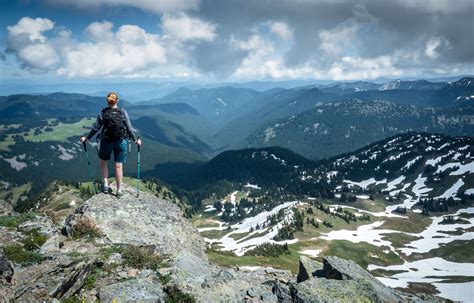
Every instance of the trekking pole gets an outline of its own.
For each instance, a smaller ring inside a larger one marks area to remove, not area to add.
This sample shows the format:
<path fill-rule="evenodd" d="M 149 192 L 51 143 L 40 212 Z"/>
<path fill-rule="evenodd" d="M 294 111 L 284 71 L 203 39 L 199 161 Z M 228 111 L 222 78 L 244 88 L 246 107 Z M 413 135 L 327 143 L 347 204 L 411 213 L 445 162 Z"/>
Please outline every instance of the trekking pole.
<path fill-rule="evenodd" d="M 137 145 L 138 150 L 137 167 L 137 197 L 139 197 L 139 193 L 140 179 L 140 145 Z"/>
<path fill-rule="evenodd" d="M 88 168 L 90 179 L 91 179 L 94 191 L 94 194 L 97 194 L 96 185 L 95 187 L 94 177 L 92 172 L 91 163 L 87 150 L 86 143 L 86 141 L 83 142 L 83 147 L 85 151 L 86 157 L 88 164 Z"/>

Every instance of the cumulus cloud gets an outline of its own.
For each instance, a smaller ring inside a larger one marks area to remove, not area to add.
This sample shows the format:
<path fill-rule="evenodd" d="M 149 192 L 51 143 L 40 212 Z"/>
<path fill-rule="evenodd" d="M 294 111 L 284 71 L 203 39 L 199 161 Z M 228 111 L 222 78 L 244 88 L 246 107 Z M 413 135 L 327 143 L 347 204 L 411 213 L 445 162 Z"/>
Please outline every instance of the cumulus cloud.
<path fill-rule="evenodd" d="M 170 15 L 171 14 L 164 14 L 161 20 L 164 33 L 172 38 L 185 41 L 188 40 L 200 39 L 208 41 L 212 41 L 216 36 L 215 29 L 216 31 L 216 25 L 201 20 L 196 18 L 191 18 L 183 13 Z"/>
<path fill-rule="evenodd" d="M 100 22 L 94 22 L 88 25 L 85 30 L 84 33 L 91 41 L 98 42 L 111 41 L 114 39 L 114 35 L 111 30 L 113 26 L 112 22 L 107 21 L 104 21 Z"/>
<path fill-rule="evenodd" d="M 15 53 L 21 64 L 22 68 L 27 69 L 35 73 L 39 73 L 46 72 L 53 69 L 59 63 L 59 57 L 53 46 L 49 43 L 47 37 L 42 33 L 52 30 L 54 27 L 54 22 L 46 18 L 39 18 L 33 19 L 28 17 L 24 17 L 15 25 L 7 27 L 8 34 L 7 43 L 7 52 Z"/>
<path fill-rule="evenodd" d="M 16 25 L 12 26 L 8 26 L 7 29 L 9 33 L 12 37 L 16 37 L 24 35 L 31 41 L 37 40 L 41 42 L 45 42 L 46 38 L 42 33 L 49 30 L 53 29 L 55 23 L 46 18 L 39 18 L 33 19 L 29 17 L 25 17 L 21 19 Z"/>
<path fill-rule="evenodd" d="M 194 18 L 188 18 L 184 15 L 180 15 L 177 19 L 173 19 L 171 23 L 175 22 L 182 22 L 192 27 L 180 34 L 167 32 L 167 36 L 149 33 L 139 26 L 127 24 L 120 26 L 116 31 L 112 22 L 106 20 L 89 24 L 84 30 L 84 42 L 72 39 L 72 31 L 60 26 L 52 37 L 46 37 L 43 32 L 54 29 L 54 24 L 51 20 L 42 18 L 32 19 L 27 17 L 23 18 L 15 25 L 8 27 L 8 50 L 15 54 L 22 68 L 35 72 L 42 72 L 55 71 L 59 76 L 76 77 L 104 77 L 111 76 L 132 77 L 139 74 L 161 74 L 151 70 L 161 68 L 177 76 L 184 75 L 194 75 L 191 69 L 181 66 L 177 69 L 172 67 L 182 64 L 178 61 L 170 62 L 169 59 L 175 60 L 182 59 L 185 55 L 178 52 L 168 56 L 168 53 L 189 40 L 194 41 L 211 41 L 215 35 L 213 26 Z M 173 27 L 166 27 L 167 31 Z"/>
<path fill-rule="evenodd" d="M 288 41 L 292 39 L 292 31 L 286 23 L 282 22 L 271 22 L 270 25 L 270 30 L 282 39 L 286 41 Z"/>

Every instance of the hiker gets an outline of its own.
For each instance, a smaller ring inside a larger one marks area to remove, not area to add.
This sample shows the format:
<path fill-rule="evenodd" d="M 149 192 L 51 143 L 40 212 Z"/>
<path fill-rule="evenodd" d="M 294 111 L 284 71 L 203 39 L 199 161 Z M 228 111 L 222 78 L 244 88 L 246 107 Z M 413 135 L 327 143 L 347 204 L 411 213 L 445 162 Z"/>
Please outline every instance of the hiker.
<path fill-rule="evenodd" d="M 135 134 L 130 122 L 127 112 L 123 108 L 119 108 L 117 105 L 119 99 L 117 93 L 111 92 L 107 96 L 108 107 L 103 108 L 99 114 L 96 121 L 87 137 L 82 136 L 80 140 L 82 144 L 89 140 L 102 128 L 102 132 L 98 135 L 99 143 L 99 154 L 100 168 L 103 181 L 102 192 L 108 193 L 112 193 L 112 189 L 108 183 L 108 172 L 107 161 L 110 160 L 112 151 L 114 152 L 115 174 L 117 191 L 116 193 L 117 197 L 123 196 L 122 182 L 123 172 L 123 165 L 126 161 L 128 143 L 127 138 L 131 138 L 137 145 L 141 146 L 141 139 Z"/>

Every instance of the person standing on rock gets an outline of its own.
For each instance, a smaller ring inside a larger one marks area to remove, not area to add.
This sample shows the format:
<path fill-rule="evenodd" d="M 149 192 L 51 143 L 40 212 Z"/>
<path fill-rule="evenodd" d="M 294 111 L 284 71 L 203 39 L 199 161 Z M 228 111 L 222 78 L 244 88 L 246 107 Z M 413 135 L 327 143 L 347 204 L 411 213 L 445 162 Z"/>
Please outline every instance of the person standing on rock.
<path fill-rule="evenodd" d="M 127 138 L 131 138 L 137 145 L 141 145 L 141 139 L 137 137 L 130 122 L 129 117 L 125 109 L 118 107 L 118 95 L 112 91 L 107 96 L 108 107 L 103 108 L 99 114 L 96 121 L 88 135 L 80 138 L 81 144 L 91 139 L 98 131 L 102 129 L 101 133 L 98 135 L 99 141 L 99 154 L 100 168 L 103 181 L 102 192 L 108 193 L 112 193 L 112 189 L 108 183 L 108 172 L 107 161 L 110 161 L 112 150 L 114 154 L 115 174 L 117 191 L 116 193 L 117 197 L 123 196 L 122 182 L 123 172 L 123 165 L 126 161 L 128 143 Z"/>

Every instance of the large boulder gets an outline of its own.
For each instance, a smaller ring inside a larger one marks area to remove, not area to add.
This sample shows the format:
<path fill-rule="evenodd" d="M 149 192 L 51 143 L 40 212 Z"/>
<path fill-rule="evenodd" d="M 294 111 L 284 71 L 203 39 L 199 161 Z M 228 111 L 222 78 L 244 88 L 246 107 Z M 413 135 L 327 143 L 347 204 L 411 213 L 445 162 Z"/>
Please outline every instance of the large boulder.
<path fill-rule="evenodd" d="M 98 296 L 101 302 L 141 302 L 146 303 L 165 302 L 165 295 L 162 289 L 161 283 L 156 278 L 151 277 L 147 278 L 142 278 L 127 280 L 122 282 L 116 283 L 99 288 Z"/>
<path fill-rule="evenodd" d="M 297 283 L 302 282 L 319 275 L 321 274 L 323 267 L 320 263 L 309 258 L 305 256 L 300 256 L 299 261 L 299 271 L 297 277 Z"/>
<path fill-rule="evenodd" d="M 333 256 L 329 256 L 323 257 L 323 265 L 317 262 L 301 255 L 299 265 L 300 265 L 296 283 L 291 280 L 288 284 L 289 294 L 294 302 L 392 302 L 423 302 L 425 301 L 415 296 L 407 296 L 383 284 L 373 276 L 351 260 L 347 260 Z M 441 302 L 442 300 L 438 298 L 431 297 L 426 301 L 433 302 Z"/>
<path fill-rule="evenodd" d="M 206 244 L 194 226 L 183 216 L 183 212 L 175 204 L 142 191 L 137 198 L 135 189 L 125 186 L 123 197 L 118 198 L 112 195 L 102 193 L 95 195 L 88 200 L 65 220 L 65 230 L 67 234 L 72 234 L 76 225 L 84 220 L 97 227 L 104 236 L 114 244 L 123 244 L 141 246 L 153 246 L 157 255 L 174 257 L 183 250 L 187 251 L 200 258 L 207 260 L 205 253 Z"/>
<path fill-rule="evenodd" d="M 393 289 L 385 285 L 354 262 L 350 260 L 343 259 L 335 256 L 327 256 L 323 258 L 323 271 L 324 275 L 327 279 L 348 280 L 357 280 L 369 284 L 375 292 L 379 300 L 386 301 L 403 301 L 403 297 Z"/>

